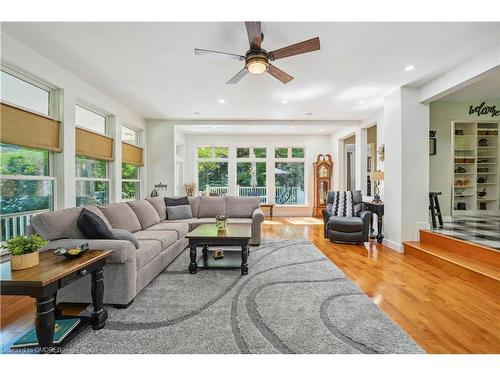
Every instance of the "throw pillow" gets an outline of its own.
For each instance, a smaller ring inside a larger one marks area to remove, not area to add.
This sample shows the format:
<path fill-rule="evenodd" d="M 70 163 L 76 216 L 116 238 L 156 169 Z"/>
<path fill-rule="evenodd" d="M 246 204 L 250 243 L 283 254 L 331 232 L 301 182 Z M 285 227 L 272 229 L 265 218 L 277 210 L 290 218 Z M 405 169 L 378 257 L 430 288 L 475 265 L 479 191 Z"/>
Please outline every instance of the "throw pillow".
<path fill-rule="evenodd" d="M 332 213 L 332 216 L 346 217 L 350 217 L 354 216 L 353 192 L 349 191 L 334 191 L 333 194 L 333 200 L 331 204 L 329 204 L 329 208 Z"/>
<path fill-rule="evenodd" d="M 187 196 L 182 196 L 184 197 L 165 197 L 165 202 L 166 206 L 174 206 L 189 205 L 189 201 Z"/>
<path fill-rule="evenodd" d="M 112 238 L 111 228 L 95 213 L 83 207 L 76 223 L 78 227 L 87 238 L 94 239 L 108 239 Z"/>
<path fill-rule="evenodd" d="M 119 240 L 125 240 L 129 241 L 134 245 L 136 249 L 139 249 L 139 243 L 136 236 L 131 232 L 123 229 L 111 229 L 112 239 Z"/>
<path fill-rule="evenodd" d="M 188 203 L 187 205 L 169 206 L 167 204 L 167 216 L 168 220 L 176 220 L 189 219 L 193 218 L 192 213 L 191 207 Z"/>

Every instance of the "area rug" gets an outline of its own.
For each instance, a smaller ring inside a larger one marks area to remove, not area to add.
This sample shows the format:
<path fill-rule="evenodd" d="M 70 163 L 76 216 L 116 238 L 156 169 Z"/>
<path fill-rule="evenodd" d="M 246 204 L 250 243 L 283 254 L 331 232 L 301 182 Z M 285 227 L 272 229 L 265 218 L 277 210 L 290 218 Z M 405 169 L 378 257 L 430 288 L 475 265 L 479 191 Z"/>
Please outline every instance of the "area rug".
<path fill-rule="evenodd" d="M 390 319 L 319 250 L 306 240 L 283 240 L 252 247 L 249 259 L 249 274 L 241 277 L 239 269 L 203 269 L 194 275 L 188 274 L 189 253 L 185 251 L 135 298 L 135 302 L 125 310 L 108 307 L 109 317 L 104 328 L 98 331 L 86 330 L 63 349 L 66 353 L 423 353 L 422 349 L 395 323 Z"/>

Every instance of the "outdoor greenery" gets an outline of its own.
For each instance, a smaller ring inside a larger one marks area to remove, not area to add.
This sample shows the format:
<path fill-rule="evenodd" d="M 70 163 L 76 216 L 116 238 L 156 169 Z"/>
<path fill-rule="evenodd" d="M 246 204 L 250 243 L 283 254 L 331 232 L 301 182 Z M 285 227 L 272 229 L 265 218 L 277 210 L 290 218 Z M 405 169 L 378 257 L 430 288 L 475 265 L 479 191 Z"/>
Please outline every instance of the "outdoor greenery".
<path fill-rule="evenodd" d="M 122 179 L 137 179 L 138 177 L 138 168 L 136 165 L 128 163 L 122 163 Z"/>
<path fill-rule="evenodd" d="M 292 158 L 304 158 L 304 149 L 302 148 L 292 148 Z"/>
<path fill-rule="evenodd" d="M 255 158 L 266 158 L 266 148 L 255 148 L 253 149 Z"/>
<path fill-rule="evenodd" d="M 252 168 L 252 162 L 238 162 L 237 165 L 237 185 L 247 187 L 251 186 Z M 256 162 L 256 185 L 254 186 L 265 187 L 266 185 L 266 162 Z"/>
<path fill-rule="evenodd" d="M 288 148 L 276 148 L 275 151 L 275 158 L 287 158 L 288 156 Z"/>
<path fill-rule="evenodd" d="M 228 186 L 228 162 L 198 162 L 198 185 L 200 190 L 204 190 L 206 185 L 214 187 L 221 187 Z"/>
<path fill-rule="evenodd" d="M 4 215 L 13 213 L 49 209 L 51 202 L 50 196 L 52 195 L 52 181 L 3 179 L 0 185 L 1 194 L 0 209 L 0 214 Z M 0 146 L 0 172 L 2 175 L 43 176 L 49 176 L 49 152 L 46 150 L 42 150 L 1 143 Z"/>
<path fill-rule="evenodd" d="M 104 160 L 95 159 L 81 156 L 76 156 L 76 177 L 91 178 L 106 178 L 106 161 Z"/>
<path fill-rule="evenodd" d="M 138 182 L 132 181 L 122 181 L 122 199 L 128 200 L 137 199 L 138 187 Z M 122 179 L 126 180 L 129 179 L 133 180 L 134 179 L 138 179 L 138 168 L 136 165 L 128 163 L 122 163 Z"/>
<path fill-rule="evenodd" d="M 250 149 L 248 148 L 237 148 L 237 158 L 249 158 L 250 154 Z"/>
<path fill-rule="evenodd" d="M 2 247 L 8 250 L 12 256 L 17 256 L 32 253 L 37 251 L 41 249 L 47 242 L 42 237 L 37 234 L 33 235 L 16 237 L 8 240 L 2 243 Z"/>
<path fill-rule="evenodd" d="M 76 205 L 79 206 L 97 204 L 108 204 L 108 181 L 89 181 L 81 180 L 76 182 Z"/>

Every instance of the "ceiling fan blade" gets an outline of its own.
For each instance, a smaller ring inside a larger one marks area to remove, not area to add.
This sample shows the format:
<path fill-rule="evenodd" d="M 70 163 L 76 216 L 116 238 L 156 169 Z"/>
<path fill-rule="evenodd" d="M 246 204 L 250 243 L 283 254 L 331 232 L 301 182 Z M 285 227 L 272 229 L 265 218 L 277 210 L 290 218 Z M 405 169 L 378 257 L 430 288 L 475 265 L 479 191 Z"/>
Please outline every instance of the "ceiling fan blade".
<path fill-rule="evenodd" d="M 195 48 L 194 53 L 195 51 L 195 55 L 205 55 L 219 57 L 234 59 L 236 60 L 243 61 L 245 60 L 245 57 L 241 55 L 234 54 L 221 52 L 217 51 L 201 49 Z"/>
<path fill-rule="evenodd" d="M 271 64 L 269 64 L 267 72 L 280 81 L 285 84 L 289 82 L 295 78 L 280 69 Z"/>
<path fill-rule="evenodd" d="M 269 52 L 268 55 L 269 59 L 273 61 L 275 60 L 305 53 L 315 51 L 320 49 L 320 43 L 319 36 L 311 39 L 281 48 L 274 51 Z"/>
<path fill-rule="evenodd" d="M 248 72 L 246 68 L 244 68 L 239 72 L 226 83 L 228 84 L 237 84 L 247 73 Z"/>
<path fill-rule="evenodd" d="M 245 22 L 246 27 L 250 46 L 251 49 L 260 49 L 262 41 L 261 24 L 260 22 Z"/>

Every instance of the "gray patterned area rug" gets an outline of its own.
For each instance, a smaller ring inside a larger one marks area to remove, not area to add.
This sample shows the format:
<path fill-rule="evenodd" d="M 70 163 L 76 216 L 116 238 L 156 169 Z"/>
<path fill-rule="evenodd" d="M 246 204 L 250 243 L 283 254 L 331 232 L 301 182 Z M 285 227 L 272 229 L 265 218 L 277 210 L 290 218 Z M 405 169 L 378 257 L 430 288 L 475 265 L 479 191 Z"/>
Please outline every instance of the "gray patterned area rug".
<path fill-rule="evenodd" d="M 109 317 L 104 328 L 98 331 L 87 329 L 63 350 L 67 353 L 423 353 L 422 349 L 397 325 L 391 320 L 327 258 L 307 240 L 282 240 L 251 248 L 249 259 L 249 274 L 241 277 L 239 269 L 218 269 L 200 270 L 194 276 L 187 273 L 188 251 L 184 252 L 135 298 L 135 302 L 127 309 L 108 308 Z"/>

